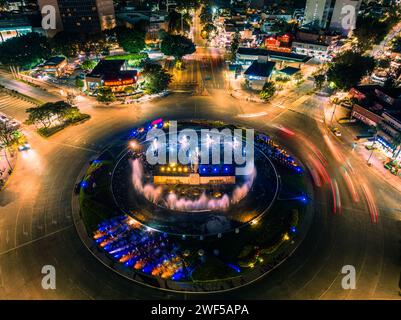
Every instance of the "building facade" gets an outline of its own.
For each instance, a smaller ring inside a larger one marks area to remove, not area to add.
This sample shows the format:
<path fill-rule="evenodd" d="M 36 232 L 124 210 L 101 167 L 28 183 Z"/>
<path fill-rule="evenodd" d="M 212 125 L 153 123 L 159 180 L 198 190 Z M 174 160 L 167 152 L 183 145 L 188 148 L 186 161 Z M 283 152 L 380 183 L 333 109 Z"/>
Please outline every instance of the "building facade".
<path fill-rule="evenodd" d="M 318 28 L 326 28 L 330 13 L 332 9 L 332 5 L 335 0 L 307 0 L 306 4 L 305 9 L 303 24 L 304 26 Z"/>
<path fill-rule="evenodd" d="M 348 36 L 349 32 L 355 28 L 357 15 L 362 1 L 360 0 L 337 0 L 334 6 L 329 28 L 340 33 L 344 36 Z"/>
<path fill-rule="evenodd" d="M 26 34 L 32 32 L 32 26 L 26 21 L 22 19 L 17 19 L 19 20 L 6 20 L 0 21 L 0 43 L 17 36 L 25 35 Z"/>
<path fill-rule="evenodd" d="M 302 54 L 313 57 L 321 61 L 329 61 L 331 58 L 329 49 L 329 45 L 322 43 L 318 43 L 302 41 L 293 41 L 292 44 L 292 51 L 299 54 Z"/>
<path fill-rule="evenodd" d="M 49 36 L 52 36 L 60 31 L 64 31 L 84 33 L 95 33 L 103 30 L 112 28 L 116 26 L 114 7 L 112 0 L 37 0 L 41 11 L 44 6 L 49 5 L 54 6 L 56 13 L 56 29 L 48 32 Z"/>
<path fill-rule="evenodd" d="M 303 26 L 310 28 L 321 29 L 328 29 L 340 32 L 342 35 L 347 36 L 351 30 L 355 28 L 357 14 L 361 4 L 362 0 L 307 0 L 304 15 Z"/>

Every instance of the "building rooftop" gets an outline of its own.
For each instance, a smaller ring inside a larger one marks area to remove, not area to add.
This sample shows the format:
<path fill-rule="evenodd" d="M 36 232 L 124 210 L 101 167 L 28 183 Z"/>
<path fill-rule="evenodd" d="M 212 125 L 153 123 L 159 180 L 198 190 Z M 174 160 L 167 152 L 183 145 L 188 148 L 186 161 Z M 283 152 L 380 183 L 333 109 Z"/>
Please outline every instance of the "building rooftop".
<path fill-rule="evenodd" d="M 291 76 L 300 71 L 301 69 L 293 67 L 287 66 L 289 67 L 286 67 L 280 70 L 278 70 L 278 72 L 286 74 L 286 75 Z"/>
<path fill-rule="evenodd" d="M 89 75 L 87 77 L 101 78 L 105 81 L 126 80 L 131 79 L 137 75 L 137 70 L 124 70 L 125 60 L 100 60 L 99 62 Z"/>
<path fill-rule="evenodd" d="M 263 56 L 267 56 L 273 59 L 282 60 L 292 61 L 297 62 L 302 62 L 304 63 L 310 60 L 312 57 L 300 54 L 284 52 L 281 52 L 269 50 L 258 48 L 252 48 L 240 47 L 237 52 L 237 54 L 248 55 Z"/>
<path fill-rule="evenodd" d="M 382 86 L 378 85 L 362 85 L 360 86 L 356 86 L 353 88 L 365 95 L 376 95 L 377 97 L 377 92 L 380 92 L 385 94 L 394 99 L 401 99 L 401 87 L 399 88 L 386 88 Z"/>
<path fill-rule="evenodd" d="M 125 62 L 125 60 L 100 60 L 99 62 L 88 76 L 96 77 L 97 76 L 117 74 L 123 69 Z"/>
<path fill-rule="evenodd" d="M 56 66 L 60 64 L 62 62 L 66 60 L 66 58 L 62 56 L 54 56 L 56 57 L 52 57 L 47 60 L 46 61 L 43 65 L 44 66 Z"/>
<path fill-rule="evenodd" d="M 25 19 L 20 18 L 18 19 L 11 19 L 4 18 L 0 19 L 0 29 L 7 29 L 5 30 L 11 29 L 27 27 L 31 27 L 31 24 Z"/>
<path fill-rule="evenodd" d="M 401 110 L 396 110 L 398 111 L 394 111 L 386 112 L 386 114 L 387 114 L 397 121 L 397 122 L 401 123 Z"/>
<path fill-rule="evenodd" d="M 316 45 L 328 47 L 329 45 L 327 43 L 320 41 L 303 40 L 294 40 L 293 43 L 300 43 L 305 44 Z"/>
<path fill-rule="evenodd" d="M 264 62 L 254 61 L 253 62 L 244 73 L 246 75 L 251 76 L 266 77 L 266 78 L 270 76 L 273 70 L 276 63 L 274 62 L 268 61 Z"/>

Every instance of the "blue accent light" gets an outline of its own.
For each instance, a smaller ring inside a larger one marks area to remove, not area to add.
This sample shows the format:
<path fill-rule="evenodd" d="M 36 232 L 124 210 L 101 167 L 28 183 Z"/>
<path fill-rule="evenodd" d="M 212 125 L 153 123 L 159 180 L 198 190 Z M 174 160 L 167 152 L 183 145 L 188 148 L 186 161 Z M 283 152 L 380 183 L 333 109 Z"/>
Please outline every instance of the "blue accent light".
<path fill-rule="evenodd" d="M 232 269 L 238 273 L 242 272 L 241 271 L 239 267 L 235 265 L 228 263 L 227 266 L 228 266 Z"/>

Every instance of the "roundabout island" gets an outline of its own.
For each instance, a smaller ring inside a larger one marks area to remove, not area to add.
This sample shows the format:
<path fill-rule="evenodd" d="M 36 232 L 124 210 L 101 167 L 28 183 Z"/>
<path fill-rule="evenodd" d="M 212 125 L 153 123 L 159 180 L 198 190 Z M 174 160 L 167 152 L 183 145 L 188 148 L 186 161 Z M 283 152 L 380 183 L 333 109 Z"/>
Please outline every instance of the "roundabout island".
<path fill-rule="evenodd" d="M 127 278 L 145 285 L 165 290 L 200 293 L 224 291 L 240 287 L 255 281 L 272 270 L 292 254 L 303 238 L 308 228 L 308 216 L 311 212 L 307 178 L 299 161 L 271 139 L 266 132 L 254 132 L 252 143 L 252 162 L 245 174 L 238 174 L 238 168 L 245 168 L 249 163 L 236 164 L 236 155 L 242 155 L 244 159 L 250 150 L 244 137 L 237 134 L 246 130 L 242 127 L 217 121 L 196 120 L 166 121 L 158 119 L 140 127 L 132 129 L 116 143 L 110 145 L 91 162 L 76 189 L 79 194 L 79 214 L 75 220 L 80 237 L 94 256 L 112 270 Z M 186 155 L 187 161 L 178 161 L 160 157 L 161 150 L 166 150 L 170 154 Z M 224 160 L 222 164 L 216 161 L 205 162 L 204 151 Z M 185 134 L 190 130 L 202 137 L 194 146 L 192 136 Z M 170 129 L 174 123 L 179 133 L 174 141 Z M 227 150 L 233 155 L 234 161 L 227 161 Z M 164 159 L 163 163 L 148 160 L 153 158 Z M 159 133 L 155 136 L 149 133 L 153 130 Z M 231 137 L 227 132 L 235 132 Z"/>

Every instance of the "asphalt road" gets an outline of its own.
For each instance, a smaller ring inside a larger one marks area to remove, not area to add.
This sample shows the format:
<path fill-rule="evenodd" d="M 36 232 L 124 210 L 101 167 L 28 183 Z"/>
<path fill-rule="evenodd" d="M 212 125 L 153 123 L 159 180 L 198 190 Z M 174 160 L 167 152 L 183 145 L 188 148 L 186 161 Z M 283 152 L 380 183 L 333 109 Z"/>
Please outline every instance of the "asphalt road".
<path fill-rule="evenodd" d="M 48 139 L 41 138 L 29 127 L 25 128 L 33 150 L 20 155 L 16 169 L 7 186 L 0 194 L 0 299 L 128 299 L 159 298 L 163 299 L 216 298 L 265 299 L 399 299 L 401 219 L 401 196 L 354 153 L 348 140 L 338 139 L 325 129 L 321 98 L 306 95 L 312 85 L 308 82 L 275 99 L 271 103 L 260 105 L 235 99 L 229 95 L 225 81 L 223 59 L 213 55 L 213 49 L 201 48 L 186 63 L 182 76 L 196 79 L 195 88 L 186 93 L 174 93 L 169 97 L 135 106 L 102 106 L 90 104 L 86 99 L 80 100 L 80 108 L 92 116 L 91 120 L 80 125 L 68 128 Z M 131 282 L 108 270 L 85 249 L 76 232 L 71 218 L 71 200 L 75 181 L 85 163 L 124 131 L 147 120 L 160 117 L 169 119 L 204 118 L 243 123 L 250 127 L 266 130 L 274 136 L 304 163 L 308 163 L 316 150 L 321 152 L 329 180 L 338 187 L 337 206 L 333 209 L 333 189 L 329 182 L 315 189 L 314 200 L 315 213 L 313 222 L 307 237 L 291 258 L 266 277 L 246 287 L 226 293 L 200 296 L 168 293 L 145 287 Z M 42 275 L 41 270 L 44 265 L 54 265 L 57 273 L 57 290 L 45 290 L 41 288 Z M 355 290 L 343 290 L 341 286 L 341 270 L 344 265 L 352 265 L 356 268 L 357 281 Z M 342 173 L 345 166 L 349 171 L 355 192 L 353 197 L 350 192 L 349 183 Z M 377 208 L 378 216 L 372 216 L 372 207 Z M 356 193 L 359 201 L 353 201 Z"/>

